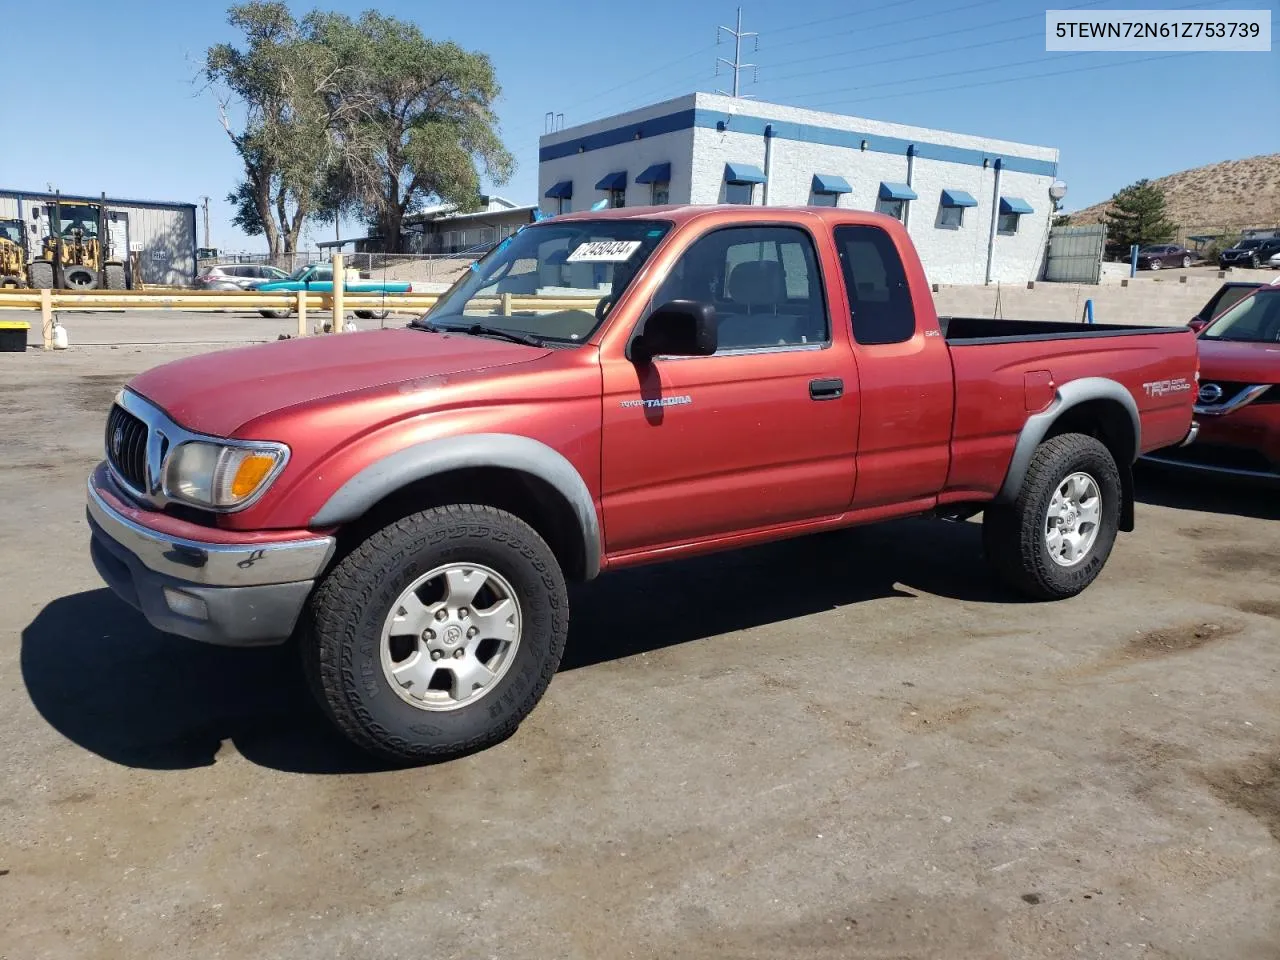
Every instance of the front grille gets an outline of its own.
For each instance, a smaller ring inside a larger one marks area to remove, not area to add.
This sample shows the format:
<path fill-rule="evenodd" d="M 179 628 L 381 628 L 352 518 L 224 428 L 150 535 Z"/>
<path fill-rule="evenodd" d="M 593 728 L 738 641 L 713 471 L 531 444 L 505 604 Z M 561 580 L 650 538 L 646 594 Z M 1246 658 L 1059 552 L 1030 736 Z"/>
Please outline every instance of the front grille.
<path fill-rule="evenodd" d="M 113 405 L 107 420 L 105 439 L 106 451 L 109 462 L 118 475 L 136 491 L 145 492 L 147 488 L 147 461 L 148 427 L 142 420 L 117 405 Z"/>
<path fill-rule="evenodd" d="M 1202 400 L 1198 401 L 1204 406 L 1211 408 L 1224 405 L 1235 399 L 1241 392 L 1254 386 L 1255 383 L 1226 381 L 1211 379 L 1206 379 L 1201 382 L 1201 389 L 1212 384 L 1216 385 L 1221 388 L 1222 394 L 1220 398 L 1212 403 L 1206 403 Z M 1280 385 L 1275 385 L 1253 400 L 1252 404 L 1271 404 L 1280 403 Z"/>

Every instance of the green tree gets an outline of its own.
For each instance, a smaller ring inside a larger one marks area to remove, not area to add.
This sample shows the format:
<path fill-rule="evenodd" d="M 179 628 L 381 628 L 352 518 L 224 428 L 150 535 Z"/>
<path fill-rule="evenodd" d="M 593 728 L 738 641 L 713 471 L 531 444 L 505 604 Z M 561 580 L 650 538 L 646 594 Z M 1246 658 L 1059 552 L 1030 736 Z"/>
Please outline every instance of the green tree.
<path fill-rule="evenodd" d="M 356 21 L 337 13 L 312 13 L 305 19 L 310 38 L 333 58 L 333 83 L 322 92 L 334 121 L 331 132 L 341 149 L 337 163 L 344 202 L 356 202 L 391 251 L 399 248 L 404 215 L 429 200 L 456 204 L 461 209 L 475 208 L 479 200 L 480 168 L 494 184 L 506 183 L 514 169 L 514 160 L 499 138 L 493 104 L 500 92 L 489 57 L 448 42 L 436 42 L 425 37 L 418 26 L 368 10 Z"/>
<path fill-rule="evenodd" d="M 336 147 L 329 132 L 335 121 L 329 96 L 338 70 L 331 55 L 309 37 L 306 25 L 295 20 L 284 3 L 255 0 L 230 7 L 227 21 L 244 35 L 244 48 L 225 43 L 213 46 L 206 52 L 205 76 L 226 94 L 220 101 L 222 122 L 244 166 L 245 178 L 227 198 L 236 206 L 235 222 L 251 234 L 265 234 L 273 257 L 296 250 L 302 226 L 315 207 L 315 195 L 335 161 Z M 238 130 L 230 117 L 231 109 L 244 114 Z"/>
<path fill-rule="evenodd" d="M 1071 225 L 1071 215 L 1067 214 L 1055 214 L 1051 225 L 1055 227 Z"/>
<path fill-rule="evenodd" d="M 1171 241 L 1176 233 L 1176 225 L 1165 218 L 1165 198 L 1162 189 L 1143 178 L 1113 195 L 1110 208 L 1106 212 L 1109 242 L 1126 249 L 1135 244 L 1144 245 Z"/>

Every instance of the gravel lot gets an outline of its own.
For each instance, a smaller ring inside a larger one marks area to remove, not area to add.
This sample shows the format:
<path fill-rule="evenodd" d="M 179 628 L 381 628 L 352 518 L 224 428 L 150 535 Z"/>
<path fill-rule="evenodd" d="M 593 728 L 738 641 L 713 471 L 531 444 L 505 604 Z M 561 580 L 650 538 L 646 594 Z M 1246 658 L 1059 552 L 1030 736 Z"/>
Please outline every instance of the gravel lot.
<path fill-rule="evenodd" d="M 132 373 L 205 346 L 188 345 L 0 355 L 0 577 L 0 958 L 22 958 L 699 958 L 1280 958 L 1280 508 L 1275 495 L 1144 475 L 1136 534 L 1123 535 L 1103 577 L 1081 597 L 1054 605 L 1021 603 L 993 585 L 981 560 L 977 525 L 907 521 L 610 576 L 574 594 L 568 659 L 544 701 L 510 741 L 464 760 L 413 770 L 380 769 L 335 737 L 306 698 L 289 649 L 232 652 L 159 635 L 103 588 L 88 559 L 82 484 L 100 449 L 102 421 L 114 390 Z M 277 335 L 289 320 L 73 318 L 73 346 L 137 326 L 131 341 L 180 337 L 189 322 L 210 339 Z"/>

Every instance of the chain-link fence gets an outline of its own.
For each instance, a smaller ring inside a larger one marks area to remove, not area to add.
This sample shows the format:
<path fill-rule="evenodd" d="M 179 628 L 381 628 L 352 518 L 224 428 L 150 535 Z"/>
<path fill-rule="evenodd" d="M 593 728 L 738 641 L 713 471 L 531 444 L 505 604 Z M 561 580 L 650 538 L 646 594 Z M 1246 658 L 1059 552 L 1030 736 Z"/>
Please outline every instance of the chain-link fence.
<path fill-rule="evenodd" d="M 446 285 L 451 283 L 481 255 L 482 251 L 467 251 L 459 253 L 439 254 L 360 252 L 344 254 L 344 263 L 351 279 L 379 282 L 411 282 Z M 306 251 L 273 257 L 267 254 L 233 254 L 200 261 L 198 273 L 203 273 L 216 266 L 249 265 L 269 265 L 289 273 L 312 265 L 329 263 L 332 255 L 327 252 Z"/>

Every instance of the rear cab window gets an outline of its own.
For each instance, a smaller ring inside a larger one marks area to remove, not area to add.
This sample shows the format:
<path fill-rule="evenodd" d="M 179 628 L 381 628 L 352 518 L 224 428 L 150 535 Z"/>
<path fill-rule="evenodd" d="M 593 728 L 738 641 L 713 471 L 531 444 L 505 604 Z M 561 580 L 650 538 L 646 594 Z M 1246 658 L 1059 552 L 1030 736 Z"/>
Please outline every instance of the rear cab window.
<path fill-rule="evenodd" d="M 916 333 L 916 320 L 912 298 L 903 263 L 890 236 L 879 227 L 862 225 L 836 226 L 833 232 L 849 303 L 851 325 L 855 342 L 861 345 L 897 344 L 910 340 Z"/>

